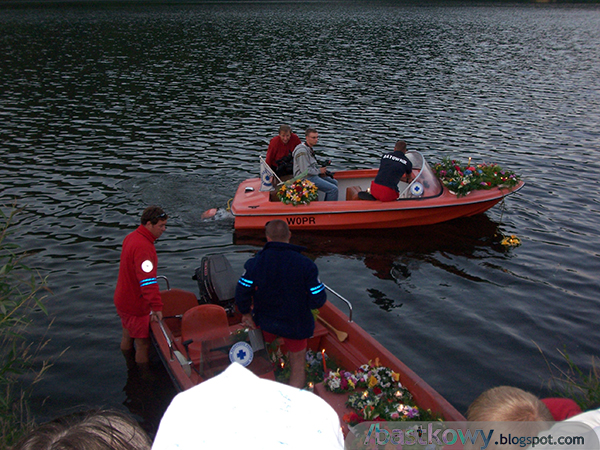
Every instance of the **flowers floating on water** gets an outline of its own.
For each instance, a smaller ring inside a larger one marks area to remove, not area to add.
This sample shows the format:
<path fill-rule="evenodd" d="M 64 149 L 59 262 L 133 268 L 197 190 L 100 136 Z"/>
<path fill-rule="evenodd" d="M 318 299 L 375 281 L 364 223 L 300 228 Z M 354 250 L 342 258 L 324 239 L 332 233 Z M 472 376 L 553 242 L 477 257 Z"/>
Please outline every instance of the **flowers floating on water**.
<path fill-rule="evenodd" d="M 459 196 L 466 195 L 473 190 L 488 189 L 496 187 L 501 187 L 508 188 L 516 186 L 521 178 L 512 171 L 505 170 L 496 164 L 482 164 L 472 165 L 469 157 L 469 163 L 465 165 L 458 161 L 444 158 L 441 163 L 434 164 L 433 169 L 440 181 L 452 192 Z"/>
<path fill-rule="evenodd" d="M 362 365 L 356 372 L 351 372 L 341 369 L 329 373 L 324 382 L 327 389 L 337 393 L 343 393 L 350 392 L 347 403 L 348 406 L 356 411 L 344 416 L 343 420 L 351 425 L 365 421 L 379 420 L 384 421 L 432 420 L 433 416 L 430 411 L 425 411 L 419 408 L 414 404 L 411 393 L 399 381 L 400 375 L 389 368 L 380 365 L 377 359 L 374 365 L 368 364 Z"/>
<path fill-rule="evenodd" d="M 504 237 L 501 242 L 501 245 L 508 247 L 514 247 L 519 246 L 521 245 L 521 241 L 516 235 L 512 235 L 508 237 Z"/>

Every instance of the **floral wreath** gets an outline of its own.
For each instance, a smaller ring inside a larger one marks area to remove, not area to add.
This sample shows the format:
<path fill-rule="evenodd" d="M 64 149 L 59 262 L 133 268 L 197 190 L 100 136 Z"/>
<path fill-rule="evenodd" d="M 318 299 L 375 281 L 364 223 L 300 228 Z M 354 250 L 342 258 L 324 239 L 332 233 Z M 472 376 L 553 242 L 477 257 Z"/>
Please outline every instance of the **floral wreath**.
<path fill-rule="evenodd" d="M 415 405 L 412 394 L 400 381 L 400 375 L 387 367 L 380 365 L 379 358 L 361 366 L 354 372 L 350 372 L 338 366 L 335 360 L 330 359 L 324 350 L 317 352 L 309 349 L 306 354 L 306 372 L 308 389 L 312 391 L 315 383 L 323 382 L 326 389 L 332 392 L 342 394 L 349 394 L 346 405 L 354 411 L 343 416 L 343 420 L 351 426 L 367 421 L 440 421 L 441 417 L 430 410 L 425 410 Z M 276 379 L 281 382 L 286 382 L 289 377 L 289 364 L 286 357 L 281 351 L 278 342 L 274 341 L 268 349 L 276 368 Z"/>
<path fill-rule="evenodd" d="M 434 420 L 434 416 L 430 410 L 424 410 L 415 405 L 412 395 L 399 381 L 400 375 L 388 367 L 380 366 L 377 358 L 373 366 L 370 362 L 361 366 L 354 373 L 341 369 L 330 371 L 324 381 L 325 387 L 329 390 L 336 393 L 351 393 L 345 404 L 356 411 L 344 416 L 343 420 L 351 425 L 366 421 L 389 421 Z"/>
<path fill-rule="evenodd" d="M 467 164 L 463 165 L 460 161 L 444 158 L 441 163 L 435 164 L 433 168 L 436 175 L 440 180 L 450 191 L 458 196 L 463 196 L 474 190 L 491 189 L 495 187 L 508 188 L 516 186 L 521 178 L 512 171 L 505 170 L 496 164 L 482 164 L 472 165 L 470 157 Z"/>
<path fill-rule="evenodd" d="M 284 204 L 291 204 L 295 206 L 300 205 L 307 205 L 311 202 L 317 200 L 318 196 L 318 190 L 315 184 L 306 179 L 301 179 L 288 182 L 281 186 L 277 192 L 277 196 Z"/>

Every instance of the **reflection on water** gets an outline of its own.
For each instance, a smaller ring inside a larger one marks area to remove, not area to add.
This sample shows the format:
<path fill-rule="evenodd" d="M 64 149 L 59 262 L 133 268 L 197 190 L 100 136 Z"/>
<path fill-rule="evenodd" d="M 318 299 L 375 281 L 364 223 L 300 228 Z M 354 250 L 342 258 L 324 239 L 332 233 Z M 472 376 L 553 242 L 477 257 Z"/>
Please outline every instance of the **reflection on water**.
<path fill-rule="evenodd" d="M 293 242 L 306 246 L 325 282 L 354 303 L 356 321 L 462 411 L 483 389 L 500 384 L 515 385 L 541 394 L 547 368 L 535 345 L 539 345 L 551 363 L 563 363 L 555 350 L 566 343 L 573 360 L 584 368 L 597 350 L 599 244 L 597 186 L 600 110 L 600 11 L 594 6 L 417 6 L 371 3 L 367 4 L 320 3 L 288 4 L 83 5 L 79 6 L 0 8 L 0 119 L 0 203 L 24 206 L 14 240 L 33 253 L 32 264 L 48 275 L 53 295 L 48 305 L 53 317 L 52 340 L 40 356 L 47 359 L 70 347 L 39 386 L 34 407 L 42 421 L 74 405 L 127 406 L 150 425 L 173 393 L 161 386 L 166 398 L 154 402 L 129 378 L 118 348 L 120 327 L 112 302 L 122 238 L 137 225 L 141 211 L 149 203 L 161 204 L 169 212 L 168 230 L 157 243 L 160 273 L 169 277 L 171 285 L 197 292 L 191 276 L 204 254 L 225 253 L 240 274 L 245 261 L 263 245 L 262 237 L 234 234 L 227 204 L 241 180 L 258 174 L 258 160 L 281 122 L 288 122 L 299 134 L 308 124 L 319 127 L 319 156 L 333 160 L 333 170 L 373 167 L 399 137 L 432 162 L 447 156 L 478 162 L 497 162 L 519 173 L 527 183 L 524 189 L 484 215 L 429 227 L 381 232 L 294 233 Z M 518 234 L 524 245 L 507 250 L 499 243 L 506 234 Z M 200 215 L 209 208 L 220 208 L 217 217 L 205 221 Z M 46 318 L 36 317 L 35 339 L 45 329 Z"/>
<path fill-rule="evenodd" d="M 126 397 L 123 404 L 131 414 L 137 417 L 145 430 L 153 437 L 157 429 L 163 414 L 172 399 L 177 393 L 175 388 L 161 361 L 158 360 L 158 355 L 153 355 L 155 357 L 149 372 L 143 375 L 139 371 L 134 368 L 127 371 L 127 380 L 123 390 Z"/>

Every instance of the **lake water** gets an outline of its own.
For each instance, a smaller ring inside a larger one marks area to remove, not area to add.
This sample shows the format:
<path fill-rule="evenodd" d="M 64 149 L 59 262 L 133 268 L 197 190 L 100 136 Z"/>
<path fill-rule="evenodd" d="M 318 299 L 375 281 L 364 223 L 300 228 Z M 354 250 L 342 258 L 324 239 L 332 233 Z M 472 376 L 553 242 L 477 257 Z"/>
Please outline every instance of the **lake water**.
<path fill-rule="evenodd" d="M 163 206 L 170 215 L 168 230 L 157 244 L 160 272 L 175 286 L 198 292 L 191 276 L 205 254 L 225 252 L 237 272 L 262 244 L 262 236 L 236 235 L 226 207 L 240 180 L 258 175 L 258 159 L 281 123 L 289 123 L 299 135 L 310 124 L 319 129 L 318 154 L 333 161 L 332 170 L 373 167 L 399 137 L 434 163 L 445 157 L 498 163 L 520 174 L 527 186 L 484 215 L 430 227 L 379 232 L 294 234 L 293 242 L 306 245 L 326 284 L 353 302 L 356 321 L 464 413 L 475 396 L 490 387 L 506 383 L 547 396 L 548 362 L 566 367 L 557 349 L 565 350 L 585 370 L 598 350 L 600 241 L 599 167 L 600 135 L 600 7 L 592 6 L 523 5 L 417 6 L 405 3 L 301 3 L 132 5 L 90 4 L 41 8 L 0 8 L 0 203 L 23 206 L 13 240 L 34 254 L 28 262 L 47 275 L 53 294 L 45 301 L 54 321 L 46 336 L 52 339 L 39 356 L 56 362 L 34 393 L 34 410 L 40 422 L 78 407 L 127 407 L 151 432 L 173 394 L 167 376 L 157 368 L 157 381 L 148 393 L 129 377 L 119 348 L 120 324 L 112 303 L 122 239 L 137 226 L 142 209 L 152 202 Z M 33 338 L 41 341 L 50 319 L 40 314 L 34 318 Z M 522 240 L 521 247 L 505 249 L 501 237 L 514 234 Z M 201 220 L 203 210 L 220 207 L 217 219 Z"/>

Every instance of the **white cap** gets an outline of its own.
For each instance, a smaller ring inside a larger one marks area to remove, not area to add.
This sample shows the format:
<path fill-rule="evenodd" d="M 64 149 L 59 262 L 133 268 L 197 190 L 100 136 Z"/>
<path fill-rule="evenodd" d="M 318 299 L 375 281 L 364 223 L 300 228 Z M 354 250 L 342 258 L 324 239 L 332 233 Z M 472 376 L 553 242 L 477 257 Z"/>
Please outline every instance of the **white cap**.
<path fill-rule="evenodd" d="M 173 400 L 163 416 L 151 450 L 241 449 L 257 449 L 340 450 L 344 448 L 343 437 L 338 416 L 331 406 L 315 394 L 273 381 L 259 378 L 250 371 L 237 363 L 232 363 L 223 373 L 177 395 Z"/>

